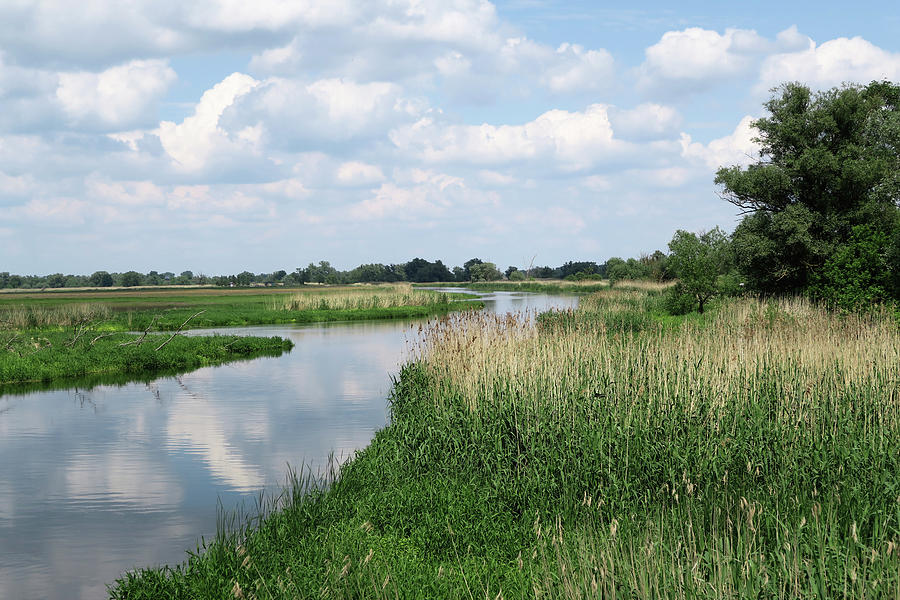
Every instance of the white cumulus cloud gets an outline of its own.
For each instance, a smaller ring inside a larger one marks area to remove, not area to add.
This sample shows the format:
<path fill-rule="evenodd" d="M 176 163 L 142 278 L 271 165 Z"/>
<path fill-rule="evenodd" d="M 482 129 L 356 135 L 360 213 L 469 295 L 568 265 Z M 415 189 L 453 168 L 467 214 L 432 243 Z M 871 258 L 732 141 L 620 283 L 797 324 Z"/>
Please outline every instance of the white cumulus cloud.
<path fill-rule="evenodd" d="M 509 94 L 528 95 L 540 89 L 559 94 L 609 89 L 615 74 L 613 56 L 604 49 L 588 49 L 576 44 L 563 43 L 556 47 L 540 43 L 523 36 L 509 35 L 509 28 L 498 20 L 494 6 L 485 0 L 402 1 L 368 3 L 352 14 L 350 19 L 342 28 L 343 34 L 336 40 L 333 29 L 313 28 L 298 34 L 287 44 L 268 48 L 256 54 L 251 62 L 251 70 L 266 75 L 292 76 L 313 74 L 320 78 L 348 77 L 360 82 L 392 80 L 423 89 L 437 88 L 458 100 L 481 102 L 494 101 Z"/>
<path fill-rule="evenodd" d="M 721 167 L 738 166 L 745 166 L 758 160 L 760 148 L 753 138 L 758 136 L 758 131 L 752 127 L 753 117 L 745 116 L 741 120 L 732 133 L 726 136 L 712 140 L 707 144 L 692 141 L 690 134 L 682 133 L 681 140 L 682 156 L 686 159 L 704 164 L 711 170 L 716 170 Z"/>
<path fill-rule="evenodd" d="M 384 137 L 386 131 L 396 124 L 416 118 L 425 108 L 424 101 L 404 97 L 402 86 L 387 82 L 359 83 L 344 79 L 324 79 L 309 83 L 295 79 L 270 78 L 239 100 L 227 113 L 227 125 L 229 129 L 236 129 L 250 123 L 258 123 L 265 128 L 269 141 L 279 148 L 295 151 L 336 144 L 361 138 Z"/>
<path fill-rule="evenodd" d="M 384 175 L 381 169 L 377 166 L 357 161 L 349 161 L 340 165 L 336 173 L 338 182 L 344 185 L 353 186 L 362 186 L 380 182 L 385 179 Z"/>
<path fill-rule="evenodd" d="M 778 34 L 775 40 L 766 39 L 753 30 L 733 28 L 726 29 L 724 33 L 692 26 L 684 30 L 665 32 L 659 42 L 645 49 L 645 60 L 639 69 L 639 86 L 646 90 L 693 91 L 713 85 L 721 81 L 747 74 L 755 69 L 764 56 L 777 51 L 793 51 L 809 46 L 809 38 L 798 33 L 796 27 L 792 27 Z"/>
<path fill-rule="evenodd" d="M 875 80 L 887 79 L 893 81 L 900 81 L 900 54 L 887 51 L 860 37 L 848 38 L 843 37 L 825 42 L 818 46 L 814 44 L 802 51 L 775 54 L 767 58 L 761 68 L 759 87 L 762 92 L 784 82 L 797 81 L 819 89 L 827 88 L 847 83 L 858 83 L 865 84 Z"/>
<path fill-rule="evenodd" d="M 625 143 L 615 139 L 605 105 L 595 104 L 580 112 L 557 110 L 547 111 L 532 121 L 521 125 L 449 125 L 427 118 L 391 132 L 391 139 L 400 150 L 430 162 L 451 162 L 499 165 L 520 162 L 541 162 L 564 171 L 574 171 L 586 168 L 624 149 Z"/>
<path fill-rule="evenodd" d="M 86 72 L 60 73 L 59 85 L 56 91 L 56 97 L 69 121 L 74 125 L 95 124 L 99 127 L 110 130 L 121 130 L 154 123 L 156 107 L 176 78 L 176 73 L 164 60 L 135 60 L 123 65 L 113 67 L 98 73 Z"/>
<path fill-rule="evenodd" d="M 411 169 L 401 171 L 395 174 L 394 181 L 386 182 L 372 192 L 370 197 L 351 206 L 348 213 L 351 217 L 362 221 L 389 218 L 398 218 L 404 220 L 431 219 L 440 217 L 452 210 L 466 207 L 498 204 L 497 194 L 469 187 L 462 178 L 429 170 Z"/>
<path fill-rule="evenodd" d="M 625 139 L 642 141 L 667 138 L 677 134 L 678 130 L 682 123 L 682 118 L 678 111 L 672 107 L 653 103 L 645 103 L 630 109 L 611 109 L 609 115 L 616 136 Z"/>
<path fill-rule="evenodd" d="M 240 73 L 233 73 L 209 90 L 205 92 L 196 107 L 193 115 L 186 118 L 181 124 L 165 121 L 160 123 L 158 134 L 163 147 L 168 155 L 184 170 L 198 170 L 205 166 L 210 158 L 235 144 L 223 129 L 219 127 L 219 120 L 225 110 L 234 103 L 235 99 L 247 93 L 258 85 L 258 81 L 247 75 Z M 243 129 L 245 142 L 251 145 L 255 136 L 252 129 Z"/>

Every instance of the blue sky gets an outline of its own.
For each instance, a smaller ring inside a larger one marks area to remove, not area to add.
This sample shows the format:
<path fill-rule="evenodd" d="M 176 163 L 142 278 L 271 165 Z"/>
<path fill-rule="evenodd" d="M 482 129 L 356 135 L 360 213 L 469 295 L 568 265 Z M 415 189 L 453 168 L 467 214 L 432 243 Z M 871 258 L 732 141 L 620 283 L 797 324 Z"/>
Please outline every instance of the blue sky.
<path fill-rule="evenodd" d="M 750 121 L 760 116 L 771 87 L 797 80 L 817 89 L 881 79 L 900 80 L 899 10 L 887 3 L 784 3 L 632 2 L 624 8 L 599 7 L 599 3 L 531 0 L 292 0 L 103 1 L 33 0 L 0 4 L 0 270 L 31 274 L 137 270 L 214 273 L 290 269 L 323 259 L 345 269 L 364 262 L 402 262 L 417 256 L 458 264 L 476 255 L 504 266 L 526 262 L 555 265 L 570 259 L 599 261 L 663 249 L 676 229 L 734 228 L 736 211 L 717 197 L 713 176 L 718 165 L 747 164 L 757 156 Z"/>

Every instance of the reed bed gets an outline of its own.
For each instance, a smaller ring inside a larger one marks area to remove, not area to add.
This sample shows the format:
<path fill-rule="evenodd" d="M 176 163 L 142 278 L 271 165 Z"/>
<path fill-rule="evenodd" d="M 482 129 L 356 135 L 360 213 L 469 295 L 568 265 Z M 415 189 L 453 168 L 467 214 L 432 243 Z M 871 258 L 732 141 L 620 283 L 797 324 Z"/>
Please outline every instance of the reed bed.
<path fill-rule="evenodd" d="M 304 291 L 276 301 L 272 309 L 297 311 L 312 310 L 351 310 L 387 308 L 413 306 L 430 306 L 450 303 L 449 294 L 427 290 L 415 289 L 409 284 L 395 284 L 396 285 L 350 287 L 315 289 Z"/>
<path fill-rule="evenodd" d="M 900 596 L 900 331 L 889 314 L 837 315 L 801 299 L 728 301 L 698 319 L 667 320 L 655 317 L 653 291 L 619 289 L 586 298 L 578 310 L 534 319 L 472 313 L 451 315 L 431 323 L 411 345 L 414 357 L 397 378 L 391 398 L 391 424 L 342 469 L 331 487 L 309 494 L 299 490 L 278 510 L 251 527 L 220 536 L 177 568 L 130 573 L 112 592 L 113 598 L 188 597 L 331 598 L 369 597 L 604 598 L 895 598 Z"/>
<path fill-rule="evenodd" d="M 27 305 L 13 305 L 0 308 L 0 329 L 9 330 L 18 330 L 63 327 L 68 327 L 87 322 L 110 318 L 110 309 L 108 305 L 97 303 L 72 303 L 53 306 Z"/>
<path fill-rule="evenodd" d="M 718 311 L 713 322 L 701 327 L 689 322 L 676 331 L 657 325 L 638 334 L 627 331 L 612 335 L 604 320 L 596 317 L 632 309 L 631 292 L 615 293 L 610 297 L 595 296 L 571 313 L 575 318 L 542 332 L 530 326 L 527 318 L 499 317 L 483 313 L 459 313 L 438 321 L 426 333 L 417 349 L 418 357 L 441 385 L 434 397 L 443 398 L 442 389 L 450 388 L 475 410 L 481 401 L 508 402 L 523 398 L 555 407 L 583 404 L 583 390 L 601 387 L 608 402 L 666 411 L 703 391 L 704 406 L 711 410 L 746 405 L 757 400 L 745 391 L 759 384 L 761 373 L 766 376 L 765 383 L 783 391 L 778 408 L 785 416 L 808 415 L 807 406 L 832 407 L 852 388 L 867 387 L 866 398 L 880 398 L 871 406 L 895 426 L 900 418 L 900 395 L 892 386 L 900 380 L 900 336 L 890 314 L 848 315 L 840 318 L 800 298 L 766 303 L 748 299 L 731 302 Z M 501 381 L 505 394 L 492 394 Z"/>
<path fill-rule="evenodd" d="M 658 282 L 651 280 L 619 280 L 614 283 L 616 289 L 629 290 L 641 290 L 647 292 L 654 292 L 658 293 L 664 291 L 675 284 L 675 281 Z"/>
<path fill-rule="evenodd" d="M 432 411 L 454 421 L 477 420 L 490 446 L 503 450 L 487 461 L 530 501 L 529 507 L 577 526 L 572 540 L 564 544 L 562 532 L 538 542 L 545 553 L 532 581 L 540 597 L 602 597 L 621 593 L 636 597 L 810 596 L 895 597 L 900 589 L 900 334 L 890 313 L 837 316 L 800 298 L 766 302 L 744 298 L 722 305 L 711 321 L 699 324 L 687 320 L 676 330 L 658 323 L 634 329 L 609 326 L 610 316 L 632 310 L 641 299 L 629 292 L 595 294 L 567 318 L 552 320 L 542 329 L 530 328 L 524 320 L 477 315 L 455 315 L 436 324 L 417 348 Z"/>

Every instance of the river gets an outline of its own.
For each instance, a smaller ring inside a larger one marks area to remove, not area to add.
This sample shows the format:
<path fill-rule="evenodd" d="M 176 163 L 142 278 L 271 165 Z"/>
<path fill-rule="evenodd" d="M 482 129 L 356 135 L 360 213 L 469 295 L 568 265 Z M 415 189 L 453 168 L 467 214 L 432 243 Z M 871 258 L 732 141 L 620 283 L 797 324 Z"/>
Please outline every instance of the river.
<path fill-rule="evenodd" d="M 343 461 L 365 446 L 388 421 L 387 395 L 421 322 L 376 321 L 292 326 L 280 325 L 193 331 L 193 335 L 215 332 L 287 337 L 296 344 L 291 353 L 197 370 L 177 377 L 163 377 L 147 382 L 22 392 L 1 391 L 0 402 L 0 599 L 93 599 L 106 597 L 106 587 L 125 571 L 136 567 L 181 563 L 201 539 L 215 535 L 218 505 L 230 512 L 241 506 L 251 510 L 260 490 L 275 490 L 284 483 L 288 465 L 323 468 L 331 454 Z M 499 292 L 481 295 L 488 311 L 500 313 L 575 307 L 576 297 Z"/>

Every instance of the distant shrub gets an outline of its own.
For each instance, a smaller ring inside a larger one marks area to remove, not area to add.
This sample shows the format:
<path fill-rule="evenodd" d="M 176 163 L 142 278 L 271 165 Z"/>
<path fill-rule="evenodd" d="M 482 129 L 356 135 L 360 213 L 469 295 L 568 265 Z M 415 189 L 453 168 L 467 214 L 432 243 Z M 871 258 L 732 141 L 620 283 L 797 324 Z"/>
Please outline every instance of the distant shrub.
<path fill-rule="evenodd" d="M 744 291 L 744 286 L 743 281 L 740 275 L 737 271 L 732 271 L 719 276 L 717 283 L 720 295 L 735 296 L 742 294 Z"/>
<path fill-rule="evenodd" d="M 590 281 L 594 280 L 598 281 L 604 278 L 598 273 L 594 273 L 586 271 L 581 271 L 576 273 L 568 275 L 564 279 L 568 281 Z"/>
<path fill-rule="evenodd" d="M 684 315 L 692 312 L 695 308 L 697 303 L 693 295 L 687 292 L 684 285 L 680 282 L 667 289 L 663 298 L 662 306 L 666 312 L 672 315 Z"/>

